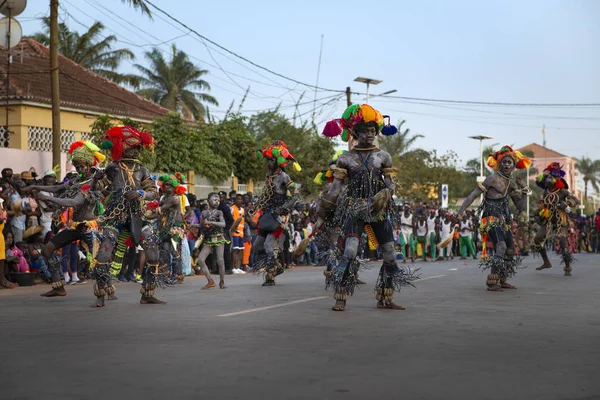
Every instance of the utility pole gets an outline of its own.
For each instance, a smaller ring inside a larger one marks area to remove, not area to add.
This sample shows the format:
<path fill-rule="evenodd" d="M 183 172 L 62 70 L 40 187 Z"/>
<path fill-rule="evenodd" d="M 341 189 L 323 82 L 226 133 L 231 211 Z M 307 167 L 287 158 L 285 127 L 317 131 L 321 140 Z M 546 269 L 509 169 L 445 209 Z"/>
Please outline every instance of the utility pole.
<path fill-rule="evenodd" d="M 346 91 L 347 107 L 350 107 L 352 105 L 351 98 L 351 88 L 347 86 Z"/>
<path fill-rule="evenodd" d="M 60 112 L 59 77 L 58 52 L 58 14 L 59 0 L 50 0 L 50 52 L 51 74 L 51 89 L 52 111 L 52 166 L 58 168 L 56 177 L 60 180 L 62 171 L 61 160 L 61 135 Z"/>

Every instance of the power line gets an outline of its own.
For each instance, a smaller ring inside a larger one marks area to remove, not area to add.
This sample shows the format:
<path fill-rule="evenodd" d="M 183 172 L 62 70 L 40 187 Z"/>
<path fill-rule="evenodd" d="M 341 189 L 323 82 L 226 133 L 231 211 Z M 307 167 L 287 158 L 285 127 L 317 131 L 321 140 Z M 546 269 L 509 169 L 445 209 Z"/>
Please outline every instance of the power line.
<path fill-rule="evenodd" d="M 302 82 L 279 73 L 258 64 L 224 47 L 204 36 L 199 33 L 171 15 L 148 0 L 146 0 L 146 4 L 147 3 L 158 11 L 177 23 L 195 34 L 199 37 L 215 46 L 240 59 L 256 67 L 287 80 L 313 89 L 319 89 L 324 91 L 337 92 L 345 92 L 342 90 L 336 90 L 324 88 Z"/>

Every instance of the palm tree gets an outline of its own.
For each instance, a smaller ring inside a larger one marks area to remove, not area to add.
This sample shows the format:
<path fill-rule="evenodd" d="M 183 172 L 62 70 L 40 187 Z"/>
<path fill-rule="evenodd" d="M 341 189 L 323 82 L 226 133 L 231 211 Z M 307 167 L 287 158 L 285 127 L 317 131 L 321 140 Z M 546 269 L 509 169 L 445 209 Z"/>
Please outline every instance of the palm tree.
<path fill-rule="evenodd" d="M 82 34 L 70 30 L 66 24 L 62 23 L 58 24 L 58 35 L 59 41 L 58 52 L 80 65 L 118 84 L 127 83 L 134 87 L 139 87 L 139 77 L 131 74 L 121 74 L 116 71 L 123 60 L 132 60 L 136 57 L 130 49 L 112 49 L 117 37 L 113 35 L 104 37 L 102 33 L 106 27 L 101 22 L 97 21 L 86 32 Z M 46 46 L 50 46 L 50 17 L 44 17 L 42 22 L 45 26 L 44 31 L 36 33 L 32 37 Z"/>
<path fill-rule="evenodd" d="M 141 84 L 144 88 L 136 93 L 174 111 L 180 112 L 187 118 L 194 118 L 198 120 L 204 120 L 205 108 L 202 102 L 218 106 L 218 101 L 212 96 L 204 92 L 196 92 L 189 90 L 194 88 L 201 90 L 210 91 L 210 84 L 201 78 L 207 74 L 207 70 L 200 69 L 192 63 L 186 53 L 173 46 L 170 60 L 166 61 L 158 47 L 144 54 L 149 63 L 149 69 L 136 63 L 135 67 L 144 75 L 140 79 Z"/>
<path fill-rule="evenodd" d="M 152 20 L 152 16 L 150 11 L 147 5 L 145 0 L 121 0 L 121 2 L 130 4 L 130 5 L 134 7 L 135 10 L 140 9 L 141 13 L 147 15 Z"/>
<path fill-rule="evenodd" d="M 584 184 L 584 199 L 588 200 L 587 199 L 588 195 L 588 184 L 591 184 L 596 192 L 600 191 L 599 189 L 600 179 L 600 160 L 592 160 L 587 157 L 583 157 L 576 160 L 576 166 L 582 177 Z"/>
<path fill-rule="evenodd" d="M 411 152 L 410 148 L 417 139 L 425 137 L 420 134 L 409 136 L 410 129 L 406 129 L 402 132 L 402 125 L 407 121 L 403 120 L 397 124 L 398 133 L 395 135 L 387 137 L 380 141 L 380 147 L 394 157 L 398 157 L 402 158 L 407 156 Z"/>

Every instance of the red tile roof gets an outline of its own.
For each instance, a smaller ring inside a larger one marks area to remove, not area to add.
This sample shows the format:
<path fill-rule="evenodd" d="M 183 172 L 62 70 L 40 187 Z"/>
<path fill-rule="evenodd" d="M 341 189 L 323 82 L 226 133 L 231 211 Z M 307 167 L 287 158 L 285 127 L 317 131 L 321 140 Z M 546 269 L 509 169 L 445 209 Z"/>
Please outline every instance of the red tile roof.
<path fill-rule="evenodd" d="M 65 107 L 145 120 L 151 120 L 169 114 L 169 110 L 126 89 L 103 77 L 96 74 L 65 57 L 59 55 L 59 74 L 61 106 Z M 9 100 L 26 100 L 35 102 L 51 104 L 51 89 L 49 49 L 33 39 L 25 38 L 13 49 L 17 54 L 13 56 L 13 61 L 10 68 L 10 81 Z M 0 51 L 0 99 L 6 101 L 6 51 Z"/>
<path fill-rule="evenodd" d="M 544 158 L 561 158 L 565 157 L 569 158 L 570 157 L 550 149 L 536 143 L 531 144 L 527 145 L 516 150 L 523 152 L 524 151 L 532 151 L 534 155 L 533 158 L 537 159 Z"/>

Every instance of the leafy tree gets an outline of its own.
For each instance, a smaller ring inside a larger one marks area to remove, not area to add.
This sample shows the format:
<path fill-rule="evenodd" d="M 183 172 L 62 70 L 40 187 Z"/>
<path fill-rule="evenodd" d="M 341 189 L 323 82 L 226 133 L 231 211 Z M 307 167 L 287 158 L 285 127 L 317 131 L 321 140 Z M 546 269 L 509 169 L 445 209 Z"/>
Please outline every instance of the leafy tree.
<path fill-rule="evenodd" d="M 424 138 L 424 136 L 420 134 L 409 136 L 410 129 L 406 129 L 402 132 L 402 126 L 407 121 L 403 120 L 397 124 L 398 132 L 396 135 L 386 137 L 382 140 L 380 140 L 380 148 L 386 151 L 393 156 L 397 156 L 401 158 L 409 154 L 411 146 L 420 138 Z"/>
<path fill-rule="evenodd" d="M 148 68 L 138 64 L 134 65 L 142 74 L 140 81 L 142 88 L 136 93 L 176 112 L 180 112 L 188 119 L 204 120 L 205 110 L 204 102 L 218 107 L 218 100 L 206 92 L 210 90 L 210 84 L 202 79 L 209 71 L 200 69 L 192 63 L 186 53 L 178 49 L 173 44 L 171 58 L 166 61 L 158 47 L 144 54 L 150 64 Z M 194 92 L 193 89 L 203 90 L 205 92 Z"/>
<path fill-rule="evenodd" d="M 398 155 L 394 157 L 394 165 L 400 169 L 399 174 L 395 177 L 397 197 L 419 202 L 436 201 L 438 200 L 442 184 L 449 184 L 451 198 L 456 196 L 456 189 L 464 180 L 464 172 L 459 171 L 456 167 L 458 157 L 453 151 L 442 155 L 438 155 L 436 150 L 428 151 L 421 149 L 417 149 L 401 159 Z"/>
<path fill-rule="evenodd" d="M 600 181 L 600 160 L 593 160 L 588 157 L 583 157 L 575 160 L 578 162 L 576 166 L 584 183 L 584 199 L 588 199 L 588 188 L 590 184 L 596 192 L 600 191 L 599 185 Z"/>
<path fill-rule="evenodd" d="M 86 33 L 80 34 L 72 30 L 64 23 L 58 23 L 58 52 L 80 65 L 118 84 L 127 83 L 134 87 L 139 87 L 139 76 L 132 74 L 123 74 L 116 72 L 123 61 L 136 59 L 133 52 L 127 48 L 113 49 L 118 37 L 111 35 L 103 37 L 104 25 L 97 20 Z M 50 46 L 50 18 L 45 16 L 42 20 L 44 25 L 44 31 L 33 34 L 33 38 L 46 46 Z"/>

